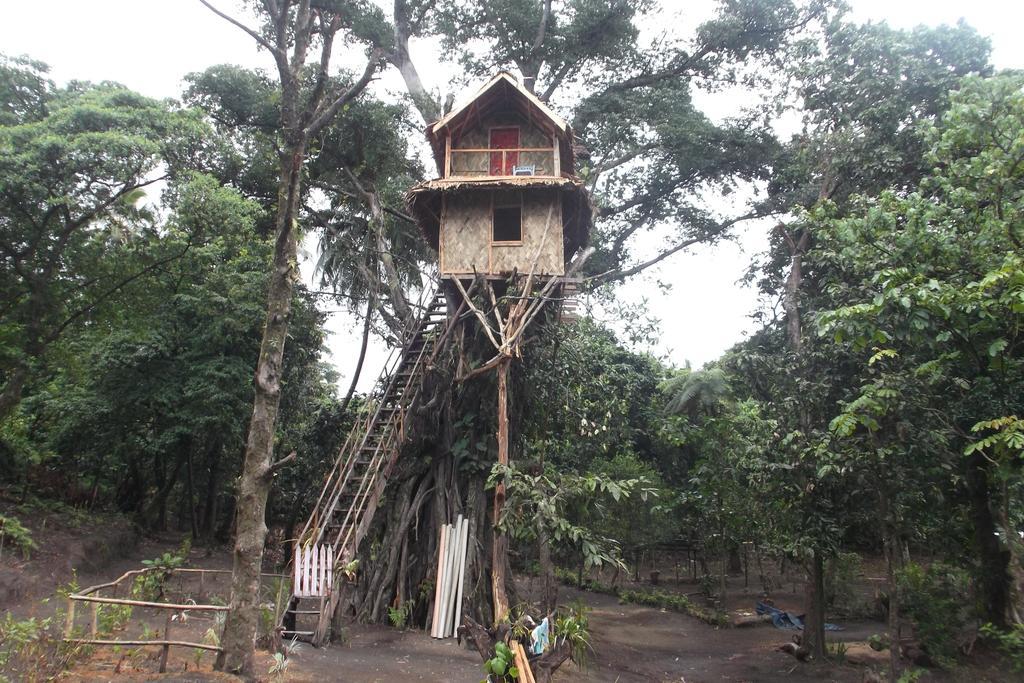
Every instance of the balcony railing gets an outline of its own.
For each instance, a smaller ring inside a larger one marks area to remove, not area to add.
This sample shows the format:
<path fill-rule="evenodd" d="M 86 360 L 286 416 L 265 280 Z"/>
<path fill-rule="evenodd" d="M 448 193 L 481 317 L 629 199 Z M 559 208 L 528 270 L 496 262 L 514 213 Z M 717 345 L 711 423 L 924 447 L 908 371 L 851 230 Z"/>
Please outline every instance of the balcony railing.
<path fill-rule="evenodd" d="M 549 147 L 495 149 L 481 148 L 450 149 L 448 177 L 476 177 L 526 175 L 557 177 L 560 173 L 557 149 Z"/>

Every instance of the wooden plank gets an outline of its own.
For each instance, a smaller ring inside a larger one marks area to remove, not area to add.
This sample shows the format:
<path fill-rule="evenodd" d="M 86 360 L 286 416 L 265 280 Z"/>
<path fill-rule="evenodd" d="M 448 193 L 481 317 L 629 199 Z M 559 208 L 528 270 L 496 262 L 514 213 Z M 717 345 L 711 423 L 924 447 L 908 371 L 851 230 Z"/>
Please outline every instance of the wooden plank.
<path fill-rule="evenodd" d="M 116 604 L 165 609 L 180 611 L 227 611 L 231 608 L 227 606 L 215 605 L 176 604 L 112 598 L 98 598 L 94 596 L 76 595 L 71 595 L 68 600 L 95 603 Z M 73 624 L 73 606 L 69 606 L 68 619 L 69 626 Z"/>
<path fill-rule="evenodd" d="M 528 656 L 523 646 L 520 642 L 513 640 L 511 648 L 515 658 L 518 663 L 516 665 L 520 673 L 519 679 L 520 683 L 537 683 L 530 666 Z"/>
<path fill-rule="evenodd" d="M 334 550 L 332 545 L 328 545 L 328 557 L 329 569 L 327 573 L 327 590 L 329 594 L 333 588 L 334 564 Z"/>
<path fill-rule="evenodd" d="M 301 547 L 297 542 L 294 549 L 293 568 L 293 593 L 297 596 L 301 596 Z"/>
<path fill-rule="evenodd" d="M 75 610 L 75 601 L 69 598 L 66 616 L 65 638 L 70 638 L 73 634 Z"/>
<path fill-rule="evenodd" d="M 445 547 L 447 532 L 447 525 L 442 525 L 441 530 L 438 548 L 438 561 L 435 590 L 434 605 L 434 612 L 431 633 L 431 637 L 438 638 L 438 626 L 440 621 L 441 589 L 443 578 Z"/>
<path fill-rule="evenodd" d="M 309 569 L 311 565 L 311 548 L 307 545 L 303 551 L 303 595 L 310 596 L 310 582 Z"/>
<path fill-rule="evenodd" d="M 560 152 L 560 143 L 556 134 L 552 134 L 553 143 L 553 167 L 551 175 L 558 177 L 562 175 L 561 169 Z"/>
<path fill-rule="evenodd" d="M 172 621 L 172 614 L 168 613 L 165 620 L 164 638 L 166 642 L 162 646 L 162 650 L 160 658 L 159 673 L 166 673 L 170 646 L 170 632 Z"/>
<path fill-rule="evenodd" d="M 452 154 L 461 153 L 489 153 L 503 150 L 510 152 L 552 152 L 552 147 L 521 147 L 517 148 L 455 148 L 451 149 Z"/>
<path fill-rule="evenodd" d="M 445 157 L 443 177 L 450 177 L 452 169 L 451 162 L 452 144 L 451 133 L 449 132 L 445 138 Z"/>
<path fill-rule="evenodd" d="M 319 577 L 319 565 L 318 567 L 320 549 L 319 545 L 314 544 L 311 549 L 311 561 L 309 569 L 310 585 L 310 594 L 313 596 L 320 596 L 319 586 L 317 582 Z"/>
<path fill-rule="evenodd" d="M 64 638 L 64 642 L 76 644 L 104 645 L 117 646 L 177 646 L 202 649 L 219 652 L 223 649 L 219 646 L 210 645 L 205 643 L 196 643 L 184 641 L 144 640 L 127 640 L 123 641 L 117 640 L 89 639 L 74 639 Z"/>
<path fill-rule="evenodd" d="M 326 595 L 329 591 L 327 589 L 328 561 L 327 559 L 328 549 L 326 545 L 321 545 L 320 562 L 320 580 L 319 578 L 320 591 L 322 595 Z"/>

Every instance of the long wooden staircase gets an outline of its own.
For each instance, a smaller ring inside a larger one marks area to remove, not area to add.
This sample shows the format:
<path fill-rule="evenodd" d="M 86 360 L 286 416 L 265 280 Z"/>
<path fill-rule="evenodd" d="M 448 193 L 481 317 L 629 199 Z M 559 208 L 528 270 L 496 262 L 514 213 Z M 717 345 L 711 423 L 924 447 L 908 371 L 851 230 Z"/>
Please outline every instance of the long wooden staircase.
<path fill-rule="evenodd" d="M 444 293 L 439 287 L 423 308 L 423 314 L 405 337 L 404 344 L 393 349 L 362 417 L 350 433 L 326 479 L 315 507 L 298 538 L 292 560 L 292 595 L 281 616 L 282 636 L 287 639 L 300 638 L 322 644 L 329 634 L 330 620 L 340 596 L 339 573 L 355 558 L 360 542 L 368 531 L 385 486 L 405 441 L 408 416 L 420 398 L 424 377 L 449 339 L 454 323 L 449 317 Z"/>

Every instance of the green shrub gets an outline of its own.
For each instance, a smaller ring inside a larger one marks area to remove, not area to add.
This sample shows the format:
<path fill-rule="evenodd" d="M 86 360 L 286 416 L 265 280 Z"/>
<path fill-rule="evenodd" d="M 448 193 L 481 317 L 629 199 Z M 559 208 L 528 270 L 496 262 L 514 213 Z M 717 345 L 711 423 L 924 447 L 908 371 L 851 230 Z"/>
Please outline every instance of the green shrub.
<path fill-rule="evenodd" d="M 98 632 L 102 635 L 107 635 L 124 628 L 132 616 L 132 605 L 118 605 L 97 605 Z"/>
<path fill-rule="evenodd" d="M 518 680 L 519 676 L 519 671 L 513 664 L 514 657 L 509 647 L 503 642 L 498 642 L 495 648 L 495 656 L 484 662 L 483 666 L 485 673 L 491 676 L 492 680 L 502 683 L 506 683 L 509 681 Z"/>
<path fill-rule="evenodd" d="M 180 567 L 185 563 L 191 548 L 191 540 L 186 538 L 176 552 L 166 552 L 154 559 L 142 561 L 143 566 L 152 571 L 136 576 L 132 590 L 133 596 L 141 600 L 157 601 L 163 598 L 166 581 L 171 575 L 174 570 Z"/>
<path fill-rule="evenodd" d="M 942 563 L 934 563 L 926 569 L 918 564 L 910 563 L 898 572 L 897 583 L 902 613 L 914 621 L 916 634 L 923 648 L 938 665 L 949 668 L 954 662 L 958 653 L 958 636 L 965 626 L 970 616 L 972 604 L 967 573 L 961 569 Z"/>
<path fill-rule="evenodd" d="M 690 601 L 686 596 L 659 590 L 630 590 L 620 592 L 619 597 L 621 602 L 637 604 L 667 609 L 687 614 L 715 626 L 724 626 L 729 624 L 727 615 L 722 611 L 703 608 Z"/>
<path fill-rule="evenodd" d="M 55 680 L 75 657 L 86 652 L 86 646 L 66 644 L 62 642 L 58 621 L 59 617 L 42 619 L 15 620 L 10 613 L 6 613 L 0 623 L 0 682 L 14 681 L 32 683 Z"/>
<path fill-rule="evenodd" d="M 827 562 L 825 588 L 826 603 L 833 613 L 844 616 L 863 614 L 865 602 L 858 594 L 855 588 L 858 577 L 862 575 L 862 562 L 860 556 L 856 553 L 840 552 Z"/>
<path fill-rule="evenodd" d="M 1008 661 L 1013 672 L 1024 672 L 1024 624 L 1014 624 L 1009 630 L 1002 630 L 990 623 L 986 623 L 980 629 L 980 634 L 1000 651 Z"/>
<path fill-rule="evenodd" d="M 583 667 L 586 663 L 587 652 L 590 648 L 589 623 L 588 615 L 590 610 L 582 601 L 576 601 L 565 609 L 565 613 L 555 619 L 554 632 L 557 640 L 566 642 L 570 645 L 571 658 L 578 666 Z"/>
<path fill-rule="evenodd" d="M 2 556 L 2 551 L 5 544 L 18 548 L 21 552 L 24 559 L 29 559 L 30 553 L 37 547 L 30 534 L 29 530 L 24 527 L 17 518 L 0 515 L 0 556 Z"/>
<path fill-rule="evenodd" d="M 388 606 L 388 614 L 389 620 L 393 627 L 402 630 L 406 628 L 410 616 L 414 607 L 414 602 L 410 600 L 405 602 L 396 608 Z"/>

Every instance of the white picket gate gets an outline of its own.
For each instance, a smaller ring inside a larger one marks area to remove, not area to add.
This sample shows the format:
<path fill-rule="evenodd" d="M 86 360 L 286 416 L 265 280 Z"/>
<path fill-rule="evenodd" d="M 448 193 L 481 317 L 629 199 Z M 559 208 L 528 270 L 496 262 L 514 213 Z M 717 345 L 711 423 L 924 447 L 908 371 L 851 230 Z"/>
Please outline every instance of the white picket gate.
<path fill-rule="evenodd" d="M 296 546 L 293 564 L 294 570 L 294 581 L 293 592 L 296 597 L 320 597 L 329 595 L 333 582 L 333 565 L 334 557 L 332 545 L 318 545 Z"/>

